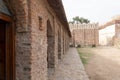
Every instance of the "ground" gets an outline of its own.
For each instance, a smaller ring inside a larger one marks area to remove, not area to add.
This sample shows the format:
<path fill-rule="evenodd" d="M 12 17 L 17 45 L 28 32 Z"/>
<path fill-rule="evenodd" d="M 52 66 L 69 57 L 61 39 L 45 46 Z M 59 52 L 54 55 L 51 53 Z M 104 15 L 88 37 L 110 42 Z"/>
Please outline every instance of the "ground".
<path fill-rule="evenodd" d="M 90 80 L 120 80 L 120 49 L 119 49 L 112 47 L 99 47 L 97 48 L 85 48 L 79 49 L 83 52 L 82 53 L 88 54 L 88 51 L 91 55 L 92 53 L 92 57 L 88 59 L 87 64 L 85 64 L 85 68 L 87 73 L 89 76 Z"/>
<path fill-rule="evenodd" d="M 78 53 L 76 49 L 74 48 L 70 48 L 66 54 L 64 56 L 63 60 L 60 60 L 59 63 L 58 69 L 56 71 L 55 80 L 89 80 L 87 75 L 86 74 L 84 67 L 81 61 Z"/>

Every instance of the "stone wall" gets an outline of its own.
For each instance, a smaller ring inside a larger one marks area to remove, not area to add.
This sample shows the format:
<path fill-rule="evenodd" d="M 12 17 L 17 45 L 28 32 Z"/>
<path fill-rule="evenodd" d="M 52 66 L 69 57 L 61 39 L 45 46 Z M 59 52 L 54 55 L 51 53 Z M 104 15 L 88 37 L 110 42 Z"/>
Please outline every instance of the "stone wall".
<path fill-rule="evenodd" d="M 16 35 L 15 33 L 15 44 L 16 62 L 16 80 L 53 80 L 55 71 L 57 67 L 58 63 L 58 60 L 61 60 L 63 56 L 63 54 L 65 54 L 69 47 L 70 34 L 69 31 L 64 24 L 63 25 L 56 15 L 55 11 L 50 6 L 47 0 L 11 0 L 10 2 L 11 8 L 9 5 L 9 7 L 12 12 L 13 18 L 14 18 L 13 22 L 15 26 L 16 30 L 15 28 Z"/>
<path fill-rule="evenodd" d="M 70 28 L 72 33 L 72 44 L 76 46 L 78 45 L 83 46 L 87 46 L 98 45 L 99 43 L 99 35 L 98 28 L 98 24 L 97 23 L 95 24 L 70 24 Z"/>
<path fill-rule="evenodd" d="M 102 40 L 105 41 L 105 43 L 108 43 L 104 45 L 110 45 L 111 46 L 112 45 L 113 46 L 113 45 L 117 47 L 120 47 L 120 21 L 119 18 L 118 19 L 114 19 L 114 20 L 110 21 L 102 25 L 102 26 L 100 26 L 99 31 L 100 31 L 100 33 L 102 36 L 104 36 L 104 37 L 101 37 Z M 104 42 L 101 42 L 102 44 L 104 44 Z M 101 34 L 101 32 L 105 34 Z M 105 38 L 105 37 L 107 37 Z M 108 38 L 108 39 L 107 38 Z"/>
<path fill-rule="evenodd" d="M 16 67 L 15 66 L 16 75 L 15 73 L 16 77 L 15 75 L 16 80 L 30 80 L 31 78 L 31 73 L 30 75 L 31 71 L 31 48 L 32 50 L 31 43 L 31 29 L 29 17 L 29 13 L 28 11 L 29 9 L 27 0 L 11 0 L 9 5 L 8 6 L 12 15 L 13 23 L 13 24 L 15 28 L 15 49 Z"/>

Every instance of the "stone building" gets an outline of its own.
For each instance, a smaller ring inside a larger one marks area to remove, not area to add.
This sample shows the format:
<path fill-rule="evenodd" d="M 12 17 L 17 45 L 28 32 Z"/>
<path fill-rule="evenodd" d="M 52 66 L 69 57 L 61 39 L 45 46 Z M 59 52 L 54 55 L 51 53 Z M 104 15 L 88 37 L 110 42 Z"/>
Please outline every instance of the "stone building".
<path fill-rule="evenodd" d="M 117 17 L 117 20 L 116 18 L 112 20 L 108 22 L 107 22 L 99 27 L 99 34 L 100 32 L 99 37 L 100 37 L 99 40 L 100 38 L 99 43 L 100 45 L 104 45 L 115 46 L 120 47 L 120 21 Z"/>
<path fill-rule="evenodd" d="M 57 69 L 58 64 L 58 60 L 62 59 L 63 56 L 68 49 L 69 47 L 69 43 L 71 36 L 66 17 L 63 6 L 61 0 L 0 0 L 0 80 L 47 80 L 49 79 L 54 80 L 54 75 L 56 67 Z"/>
<path fill-rule="evenodd" d="M 120 48 L 120 20 L 116 20 L 115 23 L 115 33 L 114 42 L 114 46 L 115 46 Z"/>
<path fill-rule="evenodd" d="M 106 27 L 102 28 L 100 28 L 104 26 L 100 26 L 99 33 L 99 45 L 104 46 L 111 46 L 115 43 L 112 42 L 114 42 L 113 39 L 115 36 L 115 24 L 110 24 L 112 25 L 107 25 Z"/>
<path fill-rule="evenodd" d="M 93 46 L 98 45 L 99 39 L 98 27 L 98 23 L 95 23 L 91 24 L 69 24 L 71 32 L 72 32 L 72 44 L 76 46 L 79 46 L 77 45 L 82 46 Z"/>

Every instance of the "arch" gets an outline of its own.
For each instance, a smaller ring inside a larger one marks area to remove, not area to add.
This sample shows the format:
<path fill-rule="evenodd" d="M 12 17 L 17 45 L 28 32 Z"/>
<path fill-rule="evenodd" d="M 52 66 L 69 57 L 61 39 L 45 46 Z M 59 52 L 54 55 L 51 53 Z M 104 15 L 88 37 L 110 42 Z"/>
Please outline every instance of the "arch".
<path fill-rule="evenodd" d="M 58 59 L 61 59 L 62 56 L 61 51 L 61 29 L 59 29 L 58 32 Z"/>
<path fill-rule="evenodd" d="M 47 20 L 47 45 L 48 43 L 47 50 L 47 67 L 50 68 L 55 68 L 55 43 L 54 32 L 53 32 L 51 24 L 49 20 Z"/>

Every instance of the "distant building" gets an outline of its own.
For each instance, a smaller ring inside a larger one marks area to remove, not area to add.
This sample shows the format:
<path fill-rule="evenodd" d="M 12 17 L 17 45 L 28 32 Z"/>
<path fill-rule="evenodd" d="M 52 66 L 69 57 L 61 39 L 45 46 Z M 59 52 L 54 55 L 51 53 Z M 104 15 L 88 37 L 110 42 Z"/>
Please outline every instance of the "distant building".
<path fill-rule="evenodd" d="M 108 22 L 103 25 L 102 24 L 99 28 L 99 43 L 100 45 L 104 45 L 115 46 L 120 47 L 120 20 L 117 19 L 119 18 L 114 18 L 114 19 Z"/>
<path fill-rule="evenodd" d="M 98 29 L 98 23 L 94 23 L 92 24 L 69 24 L 71 32 L 72 32 L 72 42 L 71 43 L 76 46 L 94 46 L 98 45 L 99 41 L 99 37 L 97 36 L 99 36 Z"/>
<path fill-rule="evenodd" d="M 113 39 L 115 35 L 115 24 L 114 24 L 112 25 L 111 25 L 103 29 L 100 29 L 99 32 L 99 45 L 110 45 L 108 46 L 113 45 Z"/>

